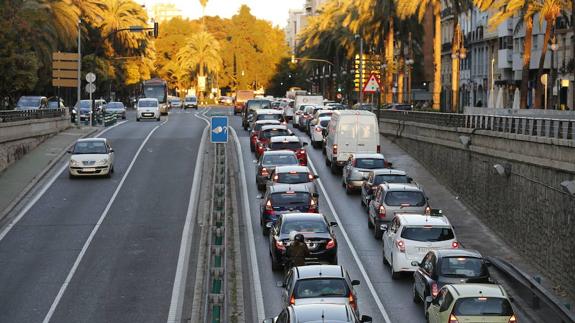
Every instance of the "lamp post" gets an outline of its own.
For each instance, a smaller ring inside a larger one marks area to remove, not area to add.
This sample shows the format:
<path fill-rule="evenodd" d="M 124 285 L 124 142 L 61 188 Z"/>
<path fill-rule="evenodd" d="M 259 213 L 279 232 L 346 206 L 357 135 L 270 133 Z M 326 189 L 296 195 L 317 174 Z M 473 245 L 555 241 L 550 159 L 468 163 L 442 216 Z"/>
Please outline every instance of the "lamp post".
<path fill-rule="evenodd" d="M 358 103 L 362 103 L 363 101 L 363 95 L 362 91 L 363 83 L 363 60 L 364 62 L 363 53 L 363 39 L 360 34 L 356 34 L 354 39 L 359 39 L 359 56 L 360 60 L 359 65 L 359 70 L 360 68 L 359 75 L 358 99 Z"/>
<path fill-rule="evenodd" d="M 412 69 L 413 63 L 414 65 L 414 60 L 411 58 L 410 58 L 405 61 L 406 67 L 408 73 L 407 88 L 407 103 L 410 104 L 412 103 L 411 90 Z"/>
<path fill-rule="evenodd" d="M 556 102 L 556 98 L 558 94 L 558 90 L 556 87 L 556 73 L 557 71 L 554 65 L 555 59 L 555 54 L 557 51 L 559 46 L 558 45 L 556 41 L 556 37 L 554 35 L 551 40 L 551 64 L 550 69 L 551 73 L 551 80 L 550 85 L 552 92 L 552 94 L 549 99 L 550 101 L 549 107 L 550 105 L 551 109 L 555 109 Z"/>

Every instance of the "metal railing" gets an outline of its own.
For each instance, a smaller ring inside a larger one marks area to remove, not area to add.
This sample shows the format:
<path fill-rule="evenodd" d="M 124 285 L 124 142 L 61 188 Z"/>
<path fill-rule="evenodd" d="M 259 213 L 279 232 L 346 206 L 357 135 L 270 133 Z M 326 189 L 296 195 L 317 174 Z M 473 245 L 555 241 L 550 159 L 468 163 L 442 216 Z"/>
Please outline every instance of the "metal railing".
<path fill-rule="evenodd" d="M 504 133 L 550 138 L 556 139 L 575 140 L 575 120 L 571 119 L 560 119 L 529 117 L 506 116 L 492 115 L 466 114 L 443 113 L 437 112 L 403 111 L 380 111 L 380 118 L 429 124 L 450 127 L 457 127 L 482 130 L 486 130 Z"/>
<path fill-rule="evenodd" d="M 26 110 L 18 111 L 20 110 L 4 111 L 0 111 L 0 123 L 3 123 L 21 121 L 38 119 L 53 118 L 64 117 L 66 114 L 66 109 L 39 109 L 35 110 Z"/>

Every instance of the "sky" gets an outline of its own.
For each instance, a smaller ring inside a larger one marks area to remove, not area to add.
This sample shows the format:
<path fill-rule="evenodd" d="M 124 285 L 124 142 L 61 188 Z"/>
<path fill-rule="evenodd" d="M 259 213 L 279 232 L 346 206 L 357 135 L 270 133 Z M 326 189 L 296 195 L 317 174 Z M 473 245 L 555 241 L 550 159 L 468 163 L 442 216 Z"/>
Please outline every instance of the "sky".
<path fill-rule="evenodd" d="M 299 9 L 303 8 L 305 0 L 208 0 L 206 8 L 206 15 L 211 16 L 219 16 L 223 18 L 229 18 L 238 12 L 241 5 L 245 4 L 249 6 L 253 15 L 261 19 L 271 21 L 274 26 L 285 27 L 287 23 L 289 9 Z M 202 11 L 199 0 L 145 0 L 147 6 L 156 3 L 172 3 L 179 7 L 185 17 L 194 18 L 201 17 Z"/>

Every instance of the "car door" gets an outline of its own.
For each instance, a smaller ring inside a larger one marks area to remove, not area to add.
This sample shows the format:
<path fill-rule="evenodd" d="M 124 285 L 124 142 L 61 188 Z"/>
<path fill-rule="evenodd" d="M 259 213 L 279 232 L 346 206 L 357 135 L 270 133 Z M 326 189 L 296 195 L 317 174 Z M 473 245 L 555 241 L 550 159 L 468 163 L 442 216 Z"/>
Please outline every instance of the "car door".
<path fill-rule="evenodd" d="M 110 162 L 110 165 L 113 165 L 115 159 L 114 155 L 115 157 L 114 151 L 111 146 L 108 140 L 106 143 L 108 149 Z"/>
<path fill-rule="evenodd" d="M 382 238 L 384 245 L 384 251 L 386 255 L 386 259 L 389 261 L 392 257 L 392 253 L 395 245 L 394 243 L 398 230 L 399 226 L 400 228 L 400 223 L 397 217 L 392 220 L 392 221 L 387 231 L 384 232 L 383 239 Z"/>
<path fill-rule="evenodd" d="M 424 300 L 425 291 L 427 287 L 428 283 L 429 270 L 430 268 L 431 253 L 428 253 L 423 259 L 421 263 L 419 268 L 414 272 L 414 287 L 418 295 Z"/>
<path fill-rule="evenodd" d="M 382 193 L 381 195 L 382 190 L 379 186 L 374 193 L 374 198 L 370 201 L 368 211 L 369 221 L 374 222 L 376 221 L 371 221 L 376 217 L 378 206 L 379 208 L 379 202 L 381 198 Z"/>
<path fill-rule="evenodd" d="M 442 288 L 436 298 L 434 298 L 429 306 L 427 311 L 429 320 L 430 323 L 440 323 L 440 309 L 444 301 L 445 295 L 447 291 L 446 288 Z"/>
<path fill-rule="evenodd" d="M 342 172 L 342 176 L 345 180 L 346 183 L 347 181 L 347 179 L 351 170 L 353 163 L 353 157 L 350 156 L 345 166 L 343 167 Z"/>
<path fill-rule="evenodd" d="M 284 287 L 282 291 L 282 299 L 283 303 L 285 306 L 289 306 L 289 303 L 290 295 L 293 291 L 293 270 L 290 270 L 284 279 Z"/>

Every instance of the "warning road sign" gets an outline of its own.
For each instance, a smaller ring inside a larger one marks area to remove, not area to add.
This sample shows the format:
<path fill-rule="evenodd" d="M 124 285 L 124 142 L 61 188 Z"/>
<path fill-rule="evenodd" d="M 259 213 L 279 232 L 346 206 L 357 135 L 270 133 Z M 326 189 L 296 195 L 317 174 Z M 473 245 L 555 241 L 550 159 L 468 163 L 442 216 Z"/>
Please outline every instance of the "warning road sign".
<path fill-rule="evenodd" d="M 363 93 L 375 93 L 380 91 L 381 87 L 381 85 L 377 75 L 373 74 L 371 74 L 368 80 L 365 84 L 363 88 Z"/>

